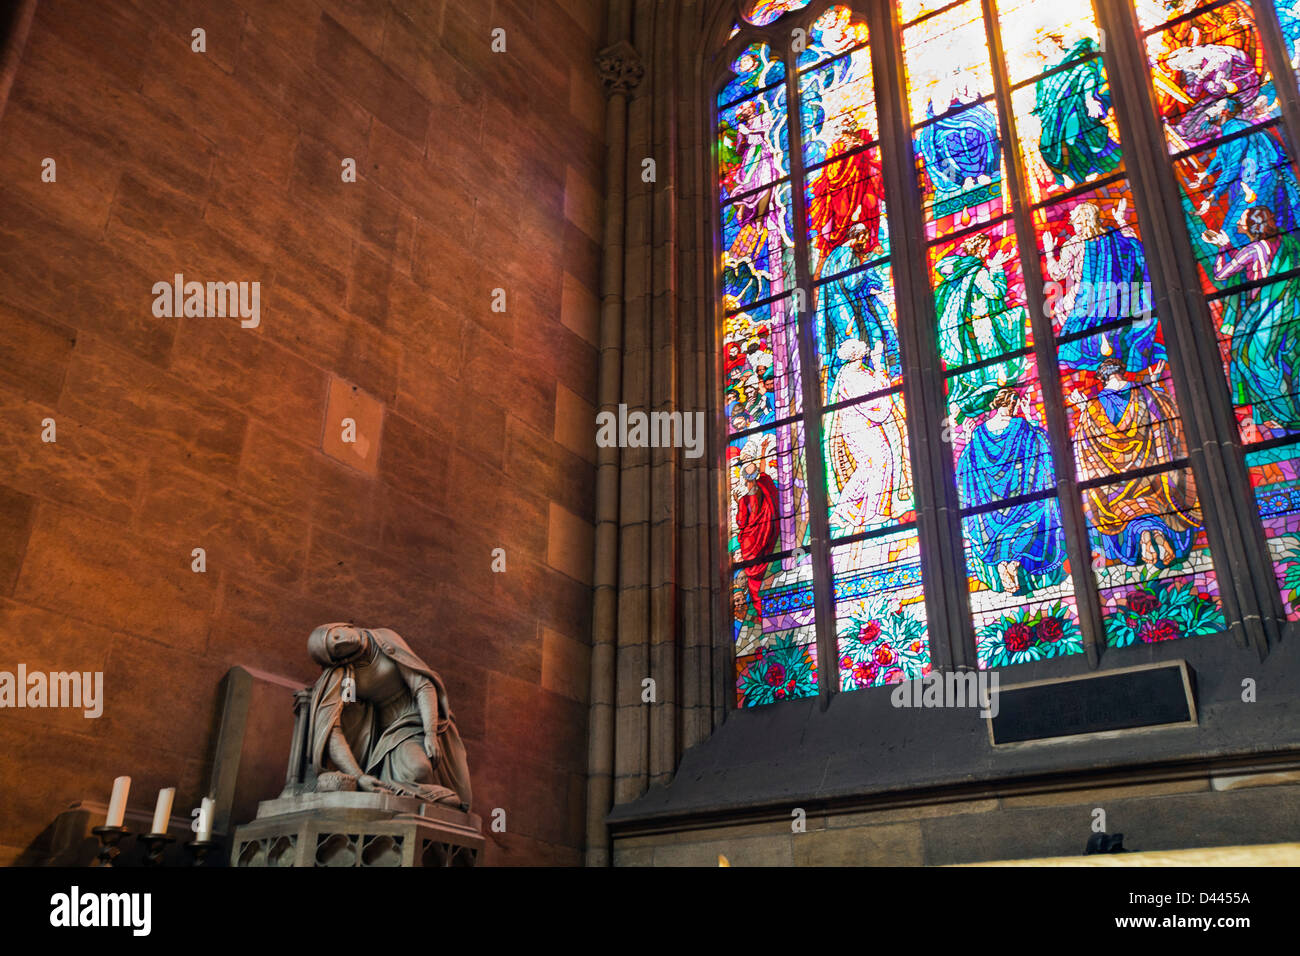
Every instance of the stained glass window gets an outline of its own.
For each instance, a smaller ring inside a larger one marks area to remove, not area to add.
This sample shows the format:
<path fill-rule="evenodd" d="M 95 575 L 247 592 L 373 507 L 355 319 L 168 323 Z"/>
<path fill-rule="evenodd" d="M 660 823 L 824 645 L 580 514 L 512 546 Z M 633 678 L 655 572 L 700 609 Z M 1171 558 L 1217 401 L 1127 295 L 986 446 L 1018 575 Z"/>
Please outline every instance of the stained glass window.
<path fill-rule="evenodd" d="M 1217 3 L 1137 4 L 1158 107 L 1198 268 L 1198 277 L 1207 297 L 1234 414 L 1285 611 L 1289 618 L 1300 619 L 1300 534 L 1297 471 L 1300 465 L 1300 344 L 1300 222 L 1300 188 L 1281 117 L 1280 102 L 1254 6 L 1242 0 Z M 1278 17 L 1285 67 L 1300 64 L 1300 21 L 1294 4 L 1269 3 Z"/>
<path fill-rule="evenodd" d="M 730 62 L 716 103 L 724 403 L 728 433 L 732 597 L 740 706 L 897 683 L 930 671 L 933 641 L 965 642 L 979 668 L 995 667 L 1225 632 L 1254 585 L 1234 582 L 1231 602 L 1220 595 L 1225 547 L 1272 562 L 1283 613 L 1300 620 L 1300 378 L 1300 180 L 1288 145 L 1300 113 L 1300 7 L 1257 0 L 1145 0 L 1103 11 L 1108 29 L 1132 32 L 1112 51 L 1091 0 L 903 0 L 893 5 L 742 3 L 743 20 L 758 26 L 789 22 L 806 41 L 776 51 L 756 40 Z M 1216 502 L 1197 446 L 1229 443 L 1227 467 L 1252 484 L 1259 516 L 1208 519 L 1206 514 L 1243 514 L 1238 501 Z M 916 416 L 943 423 L 925 463 L 934 474 L 917 474 Z M 1215 335 L 1202 335 L 1190 297 L 1170 299 L 1194 275 Z M 928 605 L 967 622 L 963 634 L 935 634 L 926 618 Z M 1151 84 L 1117 96 L 1108 67 L 1118 64 Z M 1224 377 L 1207 396 L 1202 356 L 1217 347 Z M 1158 212 L 1177 188 L 1185 223 L 1170 222 Z M 930 558 L 922 579 L 922 547 L 948 538 L 956 549 Z M 895 255 L 900 236 L 924 249 L 917 263 Z M 1219 436 L 1218 406 L 1236 414 L 1234 434 Z M 1190 247 L 1187 269 L 1165 243 Z M 1184 390 L 1197 397 L 1197 412 L 1184 409 Z M 1268 64 L 1288 74 L 1280 92 Z M 887 195 L 906 197 L 902 209 L 887 208 Z M 902 70 L 874 70 L 896 56 Z"/>
<path fill-rule="evenodd" d="M 750 45 L 735 59 L 717 105 L 724 328 L 723 371 L 731 481 L 732 587 L 739 701 L 742 706 L 815 694 L 819 690 L 815 588 L 829 584 L 837 686 L 847 690 L 919 677 L 928 660 L 911 461 L 885 198 L 868 26 L 843 5 L 829 7 L 809 25 L 806 43 L 788 66 L 762 43 Z M 811 548 L 813 527 L 824 524 L 828 538 L 829 582 L 820 582 Z M 755 4 L 747 18 L 761 24 L 805 4 Z M 820 460 L 810 464 L 805 439 L 820 435 Z M 813 470 L 825 488 L 809 489 Z"/>
<path fill-rule="evenodd" d="M 750 0 L 745 6 L 744 19 L 750 23 L 759 26 L 765 26 L 775 21 L 786 13 L 799 10 L 807 6 L 810 0 Z"/>

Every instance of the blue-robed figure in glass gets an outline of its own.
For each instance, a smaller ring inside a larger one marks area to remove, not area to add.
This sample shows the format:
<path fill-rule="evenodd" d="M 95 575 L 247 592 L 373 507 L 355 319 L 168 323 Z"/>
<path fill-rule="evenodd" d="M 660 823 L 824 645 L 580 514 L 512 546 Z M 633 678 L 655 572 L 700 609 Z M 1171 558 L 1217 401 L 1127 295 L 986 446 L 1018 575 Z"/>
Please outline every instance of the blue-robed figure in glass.
<path fill-rule="evenodd" d="M 979 102 L 964 108 L 959 98 L 954 97 L 945 113 L 936 120 L 932 101 L 926 103 L 927 122 L 917 134 L 917 147 L 924 159 L 926 171 L 936 192 L 943 197 L 978 184 L 987 184 L 1000 173 L 1000 143 L 996 117 L 985 104 Z"/>
<path fill-rule="evenodd" d="M 859 271 L 837 276 L 821 286 L 822 308 L 825 320 L 823 355 L 828 363 L 828 382 L 834 382 L 844 362 L 838 355 L 839 347 L 843 342 L 854 339 L 864 342 L 869 353 L 880 343 L 883 347 L 883 360 L 891 380 L 902 375 L 897 334 L 886 294 L 886 270 L 860 269 L 870 258 L 870 251 L 876 243 L 864 224 L 857 223 L 850 228 L 848 241 L 831 252 L 826 261 L 824 274 L 833 275 L 855 268 Z"/>
<path fill-rule="evenodd" d="M 973 430 L 957 462 L 957 485 L 964 506 L 968 509 L 1054 488 L 1055 482 L 1048 432 L 1025 419 L 1025 400 L 1014 387 L 1001 387 L 991 399 L 992 414 Z M 1066 554 L 1058 500 L 1051 496 L 977 514 L 963 520 L 973 566 L 969 569 L 990 589 L 1011 594 L 1025 594 L 1063 580 Z"/>
<path fill-rule="evenodd" d="M 1047 271 L 1051 279 L 1045 291 L 1059 334 L 1058 358 L 1063 369 L 1096 370 L 1102 361 L 1104 347 L 1115 349 L 1126 357 L 1128 371 L 1137 372 L 1165 359 L 1164 344 L 1158 340 L 1158 322 L 1152 311 L 1149 277 L 1142 243 L 1123 219 L 1128 200 L 1123 199 L 1114 214 L 1116 228 L 1106 230 L 1098 205 L 1085 201 L 1072 208 L 1069 219 L 1073 234 L 1063 243 L 1057 256 L 1055 235 L 1048 229 L 1042 234 Z M 1073 337 L 1124 318 L 1133 318 L 1132 322 L 1103 336 Z"/>
<path fill-rule="evenodd" d="M 1197 209 L 1197 215 L 1204 217 L 1214 202 L 1226 197 L 1229 204 L 1223 221 L 1235 228 L 1248 208 L 1268 207 L 1281 234 L 1295 230 L 1300 209 L 1300 189 L 1287 157 L 1273 130 L 1261 129 L 1221 143 L 1215 149 L 1214 157 L 1191 184 L 1192 191 L 1201 189 L 1210 177 L 1214 176 L 1214 185 Z M 1237 100 L 1229 98 L 1218 102 L 1207 114 L 1207 120 L 1224 136 L 1244 132 L 1254 125 L 1241 118 L 1242 107 Z"/>

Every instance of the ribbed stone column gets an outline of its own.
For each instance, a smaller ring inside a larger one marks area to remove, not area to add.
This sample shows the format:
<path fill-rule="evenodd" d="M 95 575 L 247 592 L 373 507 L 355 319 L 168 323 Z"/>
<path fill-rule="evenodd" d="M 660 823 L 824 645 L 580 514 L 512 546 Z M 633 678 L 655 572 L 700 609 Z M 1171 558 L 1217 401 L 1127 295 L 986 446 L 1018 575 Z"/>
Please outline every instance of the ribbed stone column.
<path fill-rule="evenodd" d="M 609 866 L 609 850 L 604 818 L 613 801 L 615 660 L 618 606 L 620 448 L 597 448 L 594 586 L 587 817 L 587 865 Z M 606 196 L 602 262 L 600 352 L 598 391 L 599 409 L 617 412 L 622 385 L 624 252 L 627 100 L 642 73 L 641 62 L 628 42 L 631 12 L 626 0 L 613 0 L 609 7 L 608 34 L 612 44 L 601 52 L 596 63 L 607 94 L 606 121 Z"/>

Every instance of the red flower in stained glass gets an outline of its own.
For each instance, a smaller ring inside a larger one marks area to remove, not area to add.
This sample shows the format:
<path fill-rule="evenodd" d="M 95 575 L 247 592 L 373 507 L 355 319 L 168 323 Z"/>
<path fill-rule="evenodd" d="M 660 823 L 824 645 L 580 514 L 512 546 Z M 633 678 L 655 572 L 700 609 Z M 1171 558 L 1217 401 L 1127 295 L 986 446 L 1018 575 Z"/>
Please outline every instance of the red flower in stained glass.
<path fill-rule="evenodd" d="M 1142 591 L 1134 591 L 1128 595 L 1128 605 L 1131 610 L 1138 614 L 1143 615 L 1147 614 L 1159 607 L 1159 599 L 1153 595 Z"/>
<path fill-rule="evenodd" d="M 1047 643 L 1055 643 L 1063 637 L 1064 633 L 1062 622 L 1058 619 L 1054 617 L 1045 617 L 1039 624 L 1037 628 L 1037 633 L 1040 640 Z"/>
<path fill-rule="evenodd" d="M 1026 650 L 1033 642 L 1033 632 L 1028 626 L 1022 623 L 1013 623 L 1005 630 L 1004 641 L 1007 649 L 1012 652 L 1018 652 Z"/>
<path fill-rule="evenodd" d="M 1152 643 L 1160 641 L 1176 639 L 1180 636 L 1178 627 L 1174 622 L 1167 620 L 1160 620 L 1144 623 L 1137 634 L 1144 643 Z"/>

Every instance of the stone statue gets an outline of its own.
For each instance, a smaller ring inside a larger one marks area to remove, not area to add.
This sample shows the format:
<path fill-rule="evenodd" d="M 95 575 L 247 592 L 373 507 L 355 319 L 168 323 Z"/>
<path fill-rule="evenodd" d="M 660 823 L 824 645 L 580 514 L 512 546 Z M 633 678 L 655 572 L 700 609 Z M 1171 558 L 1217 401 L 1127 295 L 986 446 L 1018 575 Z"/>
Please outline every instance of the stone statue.
<path fill-rule="evenodd" d="M 312 689 L 307 716 L 306 763 L 316 778 L 316 792 L 356 789 L 416 798 L 469 811 L 471 792 L 465 752 L 441 678 L 393 630 L 362 628 L 337 622 L 316 628 L 307 640 L 310 655 L 324 670 Z"/>

